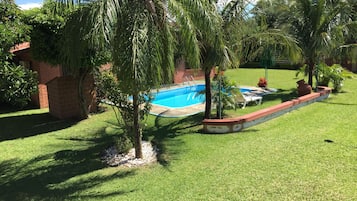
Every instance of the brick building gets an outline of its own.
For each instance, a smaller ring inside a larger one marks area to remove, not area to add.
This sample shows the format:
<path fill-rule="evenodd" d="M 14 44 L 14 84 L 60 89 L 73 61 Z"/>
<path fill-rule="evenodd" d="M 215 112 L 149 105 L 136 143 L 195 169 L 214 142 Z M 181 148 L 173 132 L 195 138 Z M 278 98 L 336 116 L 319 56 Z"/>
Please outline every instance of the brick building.
<path fill-rule="evenodd" d="M 38 93 L 32 96 L 32 103 L 40 108 L 48 108 L 49 106 L 48 99 L 48 95 L 46 83 L 55 78 L 63 75 L 61 67 L 57 66 L 53 66 L 47 63 L 38 61 L 32 59 L 30 52 L 30 42 L 25 42 L 27 43 L 22 43 L 15 46 L 15 47 L 10 51 L 16 55 L 14 59 L 17 64 L 21 64 L 25 67 L 37 72 L 39 84 L 38 85 Z"/>
<path fill-rule="evenodd" d="M 38 93 L 32 96 L 32 103 L 40 108 L 49 108 L 50 115 L 62 119 L 80 117 L 80 112 L 78 90 L 78 80 L 72 76 L 64 75 L 61 66 L 54 66 L 47 63 L 34 60 L 31 56 L 30 47 L 30 43 L 27 42 L 16 45 L 11 51 L 15 56 L 14 61 L 19 64 L 23 65 L 25 67 L 37 72 L 39 84 L 38 85 Z M 95 104 L 96 97 L 95 93 L 94 80 L 91 76 L 85 80 L 83 89 L 89 111 L 96 111 L 96 102 Z"/>
<path fill-rule="evenodd" d="M 39 82 L 38 86 L 39 92 L 32 96 L 32 103 L 40 108 L 48 108 L 51 115 L 61 119 L 79 117 L 80 112 L 78 90 L 78 80 L 71 76 L 64 74 L 61 66 L 53 66 L 47 63 L 34 60 L 31 56 L 30 47 L 30 43 L 26 42 L 17 45 L 10 51 L 15 54 L 15 62 L 38 73 L 38 78 Z M 204 71 L 197 69 L 188 69 L 183 60 L 177 63 L 175 70 L 173 83 L 177 84 L 185 82 L 193 82 L 196 80 L 200 80 L 204 79 Z M 94 81 L 93 77 L 89 76 L 85 80 L 83 89 L 86 101 L 89 111 L 96 111 L 96 97 Z M 103 66 L 104 71 L 109 69 L 112 65 L 108 64 Z M 214 69 L 212 69 L 211 76 L 212 78 L 214 74 Z"/>

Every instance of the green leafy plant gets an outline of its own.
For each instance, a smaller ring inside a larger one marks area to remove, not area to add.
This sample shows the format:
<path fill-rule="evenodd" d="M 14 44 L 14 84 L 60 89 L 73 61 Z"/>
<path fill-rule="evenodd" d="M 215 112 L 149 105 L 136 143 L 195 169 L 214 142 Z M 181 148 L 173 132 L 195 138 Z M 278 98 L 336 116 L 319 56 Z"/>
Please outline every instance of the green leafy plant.
<path fill-rule="evenodd" d="M 31 95 L 37 92 L 38 88 L 37 87 L 38 82 L 37 77 L 37 73 L 30 70 L 21 66 L 17 66 L 12 64 L 8 62 L 4 62 L 0 70 L 0 101 L 5 102 L 17 107 L 23 108 L 29 103 L 31 99 Z"/>
<path fill-rule="evenodd" d="M 223 113 L 224 115 L 224 110 L 230 108 L 234 108 L 235 110 L 237 106 L 235 100 L 235 95 L 240 92 L 239 88 L 235 86 L 237 85 L 234 81 L 230 81 L 226 76 L 216 76 L 212 84 L 212 101 L 216 106 L 217 114 L 217 118 L 221 118 L 221 116 L 219 113 L 220 110 L 222 115 Z"/>
<path fill-rule="evenodd" d="M 314 72 L 315 79 L 317 80 L 317 85 L 320 86 L 329 86 L 330 82 L 333 84 L 333 91 L 336 92 L 340 92 L 342 88 L 343 84 L 343 81 L 346 79 L 355 77 L 352 73 L 345 69 L 339 64 L 334 64 L 330 66 L 324 63 L 319 63 L 321 64 L 316 65 Z M 307 67 L 308 69 L 307 65 L 305 65 L 299 69 L 296 73 L 296 78 L 300 73 L 304 73 L 306 77 Z"/>
<path fill-rule="evenodd" d="M 347 78 L 348 78 L 346 71 L 340 64 L 333 64 L 332 66 L 328 66 L 328 65 L 324 63 L 321 63 L 316 66 L 315 73 L 316 78 L 318 83 L 318 85 L 324 86 L 328 86 L 331 81 L 333 85 L 333 91 L 338 92 L 342 91 L 341 90 L 343 85 L 343 81 Z"/>

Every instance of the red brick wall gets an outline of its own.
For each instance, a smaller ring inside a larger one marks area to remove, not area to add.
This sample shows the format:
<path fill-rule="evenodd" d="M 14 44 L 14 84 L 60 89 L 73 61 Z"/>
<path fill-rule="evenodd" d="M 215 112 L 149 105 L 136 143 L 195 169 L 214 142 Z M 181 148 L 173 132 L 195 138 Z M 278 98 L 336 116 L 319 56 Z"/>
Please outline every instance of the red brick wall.
<path fill-rule="evenodd" d="M 49 106 L 48 102 L 48 98 L 47 85 L 43 84 L 39 84 L 38 88 L 39 90 L 38 96 L 39 100 L 38 106 L 39 104 L 40 108 L 48 108 Z"/>
<path fill-rule="evenodd" d="M 55 78 L 58 77 L 62 76 L 62 68 L 59 66 L 54 66 L 44 62 L 33 61 L 32 63 L 33 69 L 37 71 L 39 75 L 39 83 L 41 84 L 45 84 Z"/>
<path fill-rule="evenodd" d="M 188 81 L 185 79 L 189 79 L 190 82 L 191 80 L 191 75 L 194 79 L 195 80 L 203 80 L 204 78 L 204 72 L 200 69 L 186 69 L 185 62 L 182 60 L 177 63 L 175 70 L 174 79 L 174 83 L 177 84 L 182 83 Z M 214 75 L 214 68 L 213 68 L 210 75 L 212 78 Z"/>
<path fill-rule="evenodd" d="M 40 108 L 48 108 L 48 99 L 47 86 L 44 84 L 39 84 L 38 87 L 38 93 L 32 95 L 31 99 L 33 104 L 34 104 Z"/>
<path fill-rule="evenodd" d="M 32 59 L 30 53 L 30 49 L 28 48 L 23 48 L 16 51 L 14 52 L 16 56 L 16 61 L 21 61 L 30 62 L 31 64 L 29 67 L 33 70 L 37 72 L 38 76 L 39 86 L 38 84 L 38 89 L 39 89 L 38 93 L 32 95 L 32 103 L 39 107 L 40 108 L 48 108 L 48 99 L 47 88 L 46 83 L 53 79 L 57 77 L 62 76 L 62 69 L 58 66 L 53 66 L 47 63 L 43 62 L 36 61 Z M 23 46 L 19 46 L 20 49 Z"/>
<path fill-rule="evenodd" d="M 61 119 L 72 118 L 76 118 L 80 117 L 80 110 L 78 94 L 78 80 L 71 76 L 66 76 L 62 77 L 58 77 L 54 79 L 47 84 L 48 91 L 49 107 L 50 114 L 56 117 Z M 84 93 L 87 101 L 88 107 L 90 112 L 96 111 L 96 96 L 94 88 L 94 80 L 92 76 L 88 76 L 84 83 Z"/>

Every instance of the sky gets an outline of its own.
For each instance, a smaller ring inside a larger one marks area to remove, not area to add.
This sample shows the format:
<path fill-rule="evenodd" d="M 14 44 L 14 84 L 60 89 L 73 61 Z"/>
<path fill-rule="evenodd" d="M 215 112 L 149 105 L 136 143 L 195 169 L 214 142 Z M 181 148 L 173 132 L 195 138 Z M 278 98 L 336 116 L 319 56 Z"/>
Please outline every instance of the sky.
<path fill-rule="evenodd" d="M 39 7 L 42 5 L 43 0 L 15 0 L 15 3 L 22 9 L 28 9 L 32 8 Z M 222 6 L 229 1 L 231 0 L 219 0 L 218 3 L 219 4 Z M 253 3 L 257 1 L 255 0 L 249 0 Z"/>
<path fill-rule="evenodd" d="M 34 8 L 36 7 L 40 7 L 42 4 L 43 0 L 15 0 L 15 2 L 20 8 L 25 10 L 26 9 Z"/>

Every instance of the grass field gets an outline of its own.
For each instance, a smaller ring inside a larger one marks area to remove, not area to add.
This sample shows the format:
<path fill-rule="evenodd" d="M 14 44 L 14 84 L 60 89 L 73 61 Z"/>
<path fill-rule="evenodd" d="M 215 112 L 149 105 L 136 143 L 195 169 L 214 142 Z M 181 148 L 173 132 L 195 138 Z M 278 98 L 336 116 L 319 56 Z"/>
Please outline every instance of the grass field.
<path fill-rule="evenodd" d="M 69 121 L 60 121 L 50 117 L 47 110 L 30 110 L 18 112 L 0 109 L 0 200 L 151 200 L 308 200 L 357 200 L 357 129 L 356 125 L 357 113 L 357 80 L 346 80 L 342 93 L 333 94 L 327 100 L 309 105 L 239 133 L 220 135 L 210 135 L 201 133 L 202 114 L 184 118 L 164 118 L 149 116 L 144 131 L 144 138 L 156 144 L 160 148 L 159 163 L 135 169 L 106 167 L 100 160 L 101 151 L 111 144 L 113 138 L 122 132 L 116 127 L 114 114 L 109 108 L 107 112 L 93 115 L 88 119 L 80 122 Z M 278 103 L 289 97 L 293 97 L 297 79 L 294 71 L 276 70 L 269 70 L 269 86 L 281 90 L 275 95 L 264 97 L 264 103 L 260 106 L 250 106 L 243 110 L 237 110 L 235 114 L 242 114 Z M 242 85 L 256 85 L 257 79 L 265 73 L 262 69 L 239 69 L 227 71 L 227 75 Z"/>

